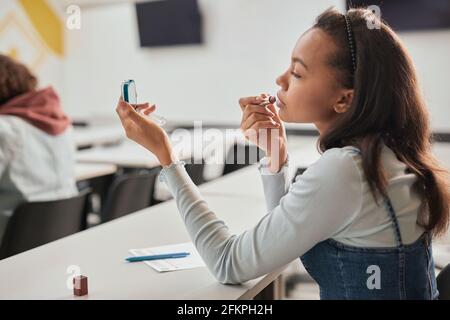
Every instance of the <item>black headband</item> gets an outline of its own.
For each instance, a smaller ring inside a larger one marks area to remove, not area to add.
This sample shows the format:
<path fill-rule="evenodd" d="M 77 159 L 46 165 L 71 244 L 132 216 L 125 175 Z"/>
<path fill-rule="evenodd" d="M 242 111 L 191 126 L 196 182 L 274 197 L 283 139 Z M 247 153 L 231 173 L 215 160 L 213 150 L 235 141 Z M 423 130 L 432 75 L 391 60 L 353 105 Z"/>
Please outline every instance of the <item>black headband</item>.
<path fill-rule="evenodd" d="M 347 33 L 350 51 L 352 63 L 353 73 L 354 74 L 356 70 L 356 51 L 354 39 L 353 32 L 350 19 L 346 13 L 344 16 L 345 20 Z"/>

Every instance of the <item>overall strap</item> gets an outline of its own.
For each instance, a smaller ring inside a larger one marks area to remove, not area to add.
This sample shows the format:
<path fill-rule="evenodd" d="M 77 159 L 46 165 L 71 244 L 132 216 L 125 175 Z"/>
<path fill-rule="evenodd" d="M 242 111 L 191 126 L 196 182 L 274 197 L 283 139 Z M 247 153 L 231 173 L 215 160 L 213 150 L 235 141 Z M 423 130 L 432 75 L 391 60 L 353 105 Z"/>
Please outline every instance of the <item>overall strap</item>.
<path fill-rule="evenodd" d="M 384 204 L 386 208 L 393 225 L 394 229 L 394 234 L 396 241 L 397 245 L 402 249 L 404 245 L 402 241 L 399 225 L 396 215 L 396 213 L 394 209 L 391 201 L 389 197 L 387 195 L 384 199 Z M 356 153 L 360 155 L 361 151 L 356 147 L 352 147 L 352 150 Z"/>
<path fill-rule="evenodd" d="M 402 300 L 407 298 L 406 289 L 405 270 L 406 266 L 405 265 L 406 263 L 404 247 L 401 236 L 398 222 L 395 211 L 392 205 L 390 198 L 387 195 L 384 200 L 385 205 L 393 224 L 396 242 L 397 242 L 397 246 L 399 261 L 398 277 L 400 286 L 399 298 Z"/>
<path fill-rule="evenodd" d="M 393 224 L 396 242 L 399 247 L 403 247 L 404 245 L 402 241 L 399 225 L 394 208 L 390 199 L 387 195 L 385 199 L 384 198 L 384 203 Z"/>
<path fill-rule="evenodd" d="M 405 280 L 405 262 L 406 264 L 404 245 L 402 241 L 399 225 L 396 214 L 391 201 L 387 194 L 383 201 L 393 225 L 395 238 L 397 245 L 398 255 L 399 261 L 398 276 L 400 288 L 399 297 L 401 299 L 407 299 Z M 355 148 L 359 154 L 360 154 L 360 149 Z"/>

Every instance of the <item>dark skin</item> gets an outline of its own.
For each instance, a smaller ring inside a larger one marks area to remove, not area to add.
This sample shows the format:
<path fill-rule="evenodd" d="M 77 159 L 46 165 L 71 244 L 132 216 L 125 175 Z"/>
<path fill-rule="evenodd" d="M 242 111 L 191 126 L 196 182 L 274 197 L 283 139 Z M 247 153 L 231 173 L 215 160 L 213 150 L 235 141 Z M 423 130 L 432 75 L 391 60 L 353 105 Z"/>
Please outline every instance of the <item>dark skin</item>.
<path fill-rule="evenodd" d="M 276 83 L 280 88 L 277 94 L 277 102 L 278 110 L 272 103 L 264 107 L 259 105 L 264 95 L 241 98 L 239 103 L 243 113 L 241 124 L 241 128 L 246 138 L 254 142 L 264 150 L 270 158 L 270 171 L 278 172 L 287 159 L 287 147 L 285 130 L 283 122 L 298 123 L 314 123 L 320 134 L 324 133 L 339 116 L 348 110 L 353 97 L 353 89 L 344 88 L 339 82 L 337 72 L 328 63 L 329 57 L 338 49 L 330 36 L 321 30 L 313 28 L 304 33 L 298 40 L 292 53 L 291 62 L 287 70 L 276 79 Z M 144 104 L 133 107 L 120 99 L 116 109 L 126 131 L 127 137 L 140 144 L 156 155 L 163 167 L 169 165 L 178 159 L 173 153 L 170 140 L 165 131 L 149 118 L 138 113 L 135 108 L 149 114 L 156 109 L 156 105 Z M 261 130 L 267 132 L 261 136 Z"/>

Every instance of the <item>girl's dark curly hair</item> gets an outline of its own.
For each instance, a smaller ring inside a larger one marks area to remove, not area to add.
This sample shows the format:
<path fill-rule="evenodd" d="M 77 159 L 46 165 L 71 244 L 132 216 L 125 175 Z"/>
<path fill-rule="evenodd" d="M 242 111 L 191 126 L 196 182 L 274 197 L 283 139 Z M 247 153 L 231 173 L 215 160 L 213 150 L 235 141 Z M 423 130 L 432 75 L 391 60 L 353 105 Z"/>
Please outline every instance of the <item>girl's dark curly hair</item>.
<path fill-rule="evenodd" d="M 0 54 L 0 105 L 17 96 L 22 94 L 36 89 L 37 83 L 37 79 L 28 68 L 24 65 L 5 55 Z"/>

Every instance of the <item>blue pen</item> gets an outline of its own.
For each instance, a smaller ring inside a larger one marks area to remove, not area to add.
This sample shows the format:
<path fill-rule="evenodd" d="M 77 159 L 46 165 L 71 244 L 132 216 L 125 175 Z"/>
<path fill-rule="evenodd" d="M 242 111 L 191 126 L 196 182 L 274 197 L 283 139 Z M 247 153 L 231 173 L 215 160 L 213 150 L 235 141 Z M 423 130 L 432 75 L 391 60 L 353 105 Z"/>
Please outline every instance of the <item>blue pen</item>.
<path fill-rule="evenodd" d="M 187 256 L 191 254 L 188 252 L 181 252 L 177 253 L 174 253 L 160 254 L 145 256 L 138 256 L 125 258 L 129 262 L 135 262 L 153 260 L 163 259 L 182 258 Z"/>

